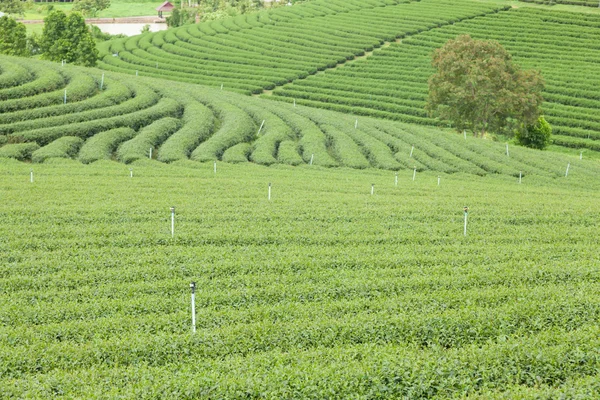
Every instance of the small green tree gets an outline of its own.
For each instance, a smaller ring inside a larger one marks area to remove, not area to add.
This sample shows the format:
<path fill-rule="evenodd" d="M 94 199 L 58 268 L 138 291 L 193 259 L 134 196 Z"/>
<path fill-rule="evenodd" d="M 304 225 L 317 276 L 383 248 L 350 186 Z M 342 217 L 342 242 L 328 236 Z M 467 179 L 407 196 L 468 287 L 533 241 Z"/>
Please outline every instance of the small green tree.
<path fill-rule="evenodd" d="M 552 129 L 550 125 L 543 116 L 540 116 L 535 124 L 529 125 L 527 127 L 517 130 L 515 134 L 515 137 L 518 143 L 524 146 L 537 149 L 545 149 L 551 142 Z"/>
<path fill-rule="evenodd" d="M 195 23 L 196 13 L 195 9 L 183 8 L 183 9 L 176 6 L 172 11 L 170 16 L 166 17 L 166 22 L 169 27 L 176 27 L 181 26 L 187 24 Z"/>
<path fill-rule="evenodd" d="M 79 11 L 85 16 L 93 17 L 97 16 L 97 13 L 110 7 L 110 0 L 75 0 L 73 8 L 74 11 Z"/>
<path fill-rule="evenodd" d="M 42 58 L 54 61 L 66 60 L 66 62 L 87 66 L 95 66 L 98 56 L 98 51 L 96 48 L 94 40 L 80 13 L 71 13 L 68 17 L 61 11 L 53 11 L 49 16 L 44 19 L 44 27 L 42 37 L 40 41 L 40 48 L 42 52 Z"/>
<path fill-rule="evenodd" d="M 24 9 L 23 2 L 20 0 L 0 0 L 0 12 L 3 12 L 7 14 L 14 15 L 21 15 L 24 13 Z"/>
<path fill-rule="evenodd" d="M 27 45 L 27 41 L 26 28 L 24 24 L 18 23 L 12 18 L 5 16 L 0 17 L 0 54 L 3 54 L 15 56 L 26 56 L 30 54 Z"/>
<path fill-rule="evenodd" d="M 433 55 L 432 65 L 437 70 L 429 80 L 429 95 L 426 108 L 432 116 L 437 116 L 452 123 L 459 131 L 470 130 L 477 136 L 483 136 L 487 131 L 501 132 L 515 124 L 525 126 L 535 124 L 540 114 L 544 81 L 538 71 L 524 71 L 514 64 L 509 53 L 496 41 L 473 40 L 468 34 L 449 41 L 441 48 L 436 50 Z"/>

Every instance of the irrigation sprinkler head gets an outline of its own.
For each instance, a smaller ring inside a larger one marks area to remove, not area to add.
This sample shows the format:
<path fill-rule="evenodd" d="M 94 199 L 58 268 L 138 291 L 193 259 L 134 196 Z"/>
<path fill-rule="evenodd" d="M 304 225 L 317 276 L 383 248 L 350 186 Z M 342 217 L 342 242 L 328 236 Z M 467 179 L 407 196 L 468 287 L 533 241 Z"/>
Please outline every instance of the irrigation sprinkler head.
<path fill-rule="evenodd" d="M 173 215 L 175 212 L 175 207 L 173 206 L 169 208 L 171 209 L 170 210 Z"/>
<path fill-rule="evenodd" d="M 271 187 L 271 183 L 269 183 L 268 186 Z"/>
<path fill-rule="evenodd" d="M 467 214 L 469 209 L 467 206 L 464 206 L 463 209 L 465 214 Z"/>
<path fill-rule="evenodd" d="M 196 284 L 195 282 L 191 282 L 190 284 L 190 288 L 191 288 L 193 294 L 195 291 Z"/>

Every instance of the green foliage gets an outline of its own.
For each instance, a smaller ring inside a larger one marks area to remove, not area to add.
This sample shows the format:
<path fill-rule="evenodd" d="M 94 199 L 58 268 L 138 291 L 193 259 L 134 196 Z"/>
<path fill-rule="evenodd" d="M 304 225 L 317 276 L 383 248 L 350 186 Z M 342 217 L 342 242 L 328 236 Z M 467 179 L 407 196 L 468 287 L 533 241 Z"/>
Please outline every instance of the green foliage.
<path fill-rule="evenodd" d="M 540 116 L 535 124 L 529 125 L 525 128 L 515 132 L 515 137 L 518 143 L 524 146 L 537 149 L 545 149 L 551 142 L 552 128 L 542 115 Z"/>
<path fill-rule="evenodd" d="M 34 142 L 28 143 L 12 143 L 6 144 L 0 148 L 0 158 L 13 158 L 19 160 L 26 160 L 31 158 L 32 153 L 40 148 L 38 144 Z"/>
<path fill-rule="evenodd" d="M 49 144 L 33 152 L 31 156 L 32 163 L 40 163 L 50 158 L 75 158 L 84 142 L 80 137 L 66 136 L 60 138 Z"/>
<path fill-rule="evenodd" d="M 429 95 L 426 108 L 432 114 L 449 121 L 460 131 L 468 129 L 476 135 L 483 136 L 487 131 L 500 132 L 506 129 L 514 118 L 520 125 L 529 125 L 535 122 L 539 116 L 544 82 L 538 71 L 523 71 L 513 63 L 510 54 L 496 41 L 473 40 L 469 35 L 461 35 L 454 40 L 450 40 L 441 48 L 434 52 L 432 64 L 436 71 L 429 81 Z"/>
<path fill-rule="evenodd" d="M 155 149 L 161 144 L 180 127 L 180 122 L 177 118 L 168 117 L 153 122 L 153 123 L 141 129 L 139 133 L 135 137 L 119 146 L 117 153 L 117 158 L 124 163 L 130 163 L 136 160 L 147 157 L 150 153 L 150 149 Z M 153 153 L 156 157 L 156 152 Z"/>
<path fill-rule="evenodd" d="M 22 1 L 20 0 L 0 0 L 0 11 L 6 13 L 6 14 L 17 15 L 22 15 L 24 12 L 24 6 Z"/>
<path fill-rule="evenodd" d="M 74 0 L 73 11 L 79 11 L 85 16 L 89 17 L 93 17 L 97 16 L 98 12 L 106 9 L 110 7 L 110 0 Z"/>
<path fill-rule="evenodd" d="M 471 398 L 476 399 L 597 398 L 600 342 L 597 260 L 599 214 L 597 210 L 598 168 L 591 162 L 573 163 L 572 179 L 551 180 L 530 176 L 519 186 L 514 178 L 441 175 L 441 186 L 436 185 L 438 173 L 422 172 L 413 183 L 412 171 L 400 171 L 398 188 L 391 171 L 311 168 L 264 167 L 249 163 L 238 165 L 220 163 L 216 178 L 211 163 L 180 162 L 170 165 L 137 161 L 131 179 L 127 166 L 108 160 L 85 166 L 61 160 L 35 165 L 0 159 L 0 187 L 11 189 L 3 191 L 2 258 L 0 265 L 2 334 L 0 338 L 0 398 L 106 398 L 116 392 L 123 398 L 241 399 L 252 398 L 293 399 L 428 399 Z M 196 281 L 197 333 L 191 333 L 189 282 Z M 468 237 L 463 237 L 463 205 L 470 205 Z M 176 206 L 175 237 L 171 239 L 169 206 Z M 520 148 L 534 161 L 552 156 Z M 267 198 L 267 183 L 272 182 L 272 202 Z M 28 181 L 32 167 L 36 178 L 33 184 Z M 590 167 L 597 175 L 581 173 Z"/>
<path fill-rule="evenodd" d="M 61 11 L 53 11 L 44 20 L 44 28 L 40 44 L 40 48 L 42 52 L 42 58 L 53 61 L 60 61 L 64 60 L 68 63 L 86 66 L 94 66 L 98 57 L 98 51 L 96 48 L 94 40 L 82 16 L 78 13 L 72 13 L 67 16 Z"/>
<path fill-rule="evenodd" d="M 132 128 L 118 128 L 98 133 L 87 140 L 79 152 L 79 160 L 84 163 L 89 163 L 104 159 L 111 159 L 115 150 L 116 150 L 120 143 L 130 139 L 136 135 L 136 132 Z"/>
<path fill-rule="evenodd" d="M 167 25 L 170 27 L 178 27 L 186 24 L 190 24 L 195 22 L 196 12 L 194 9 L 187 8 L 183 8 L 175 7 L 172 11 L 170 16 L 167 16 L 166 19 Z"/>
<path fill-rule="evenodd" d="M 25 25 L 21 23 L 17 23 L 14 19 L 4 16 L 0 18 L 0 54 L 3 54 L 17 56 L 26 56 L 30 54 L 27 45 L 27 38 Z"/>

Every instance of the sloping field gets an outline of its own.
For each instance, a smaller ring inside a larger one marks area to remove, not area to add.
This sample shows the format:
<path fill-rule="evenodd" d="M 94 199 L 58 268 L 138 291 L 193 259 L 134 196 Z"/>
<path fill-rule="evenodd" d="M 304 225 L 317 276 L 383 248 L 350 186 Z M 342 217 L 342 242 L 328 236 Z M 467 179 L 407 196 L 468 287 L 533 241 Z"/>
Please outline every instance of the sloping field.
<path fill-rule="evenodd" d="M 463 0 L 426 0 L 415 2 L 404 0 L 315 0 L 303 4 L 207 23 L 195 24 L 157 33 L 108 42 L 100 46 L 101 57 L 100 68 L 195 83 L 247 93 L 257 93 L 309 75 L 361 56 L 388 41 L 465 19 L 493 12 L 500 7 Z"/>
<path fill-rule="evenodd" d="M 84 164 L 107 158 L 129 163 L 146 157 L 169 163 L 179 160 L 242 162 L 250 161 L 264 165 L 280 164 L 297 165 L 304 164 L 419 171 L 429 170 L 446 173 L 465 173 L 478 175 L 499 174 L 517 177 L 535 175 L 558 178 L 564 176 L 568 165 L 584 174 L 595 177 L 600 171 L 599 164 L 552 153 L 542 153 L 518 147 L 507 148 L 502 144 L 485 140 L 480 140 L 437 129 L 363 117 L 359 118 L 333 112 L 260 99 L 192 85 L 131 76 L 17 58 L 1 57 L 0 63 L 3 67 L 0 112 L 0 156 L 36 162 L 54 158 L 76 158 Z"/>
<path fill-rule="evenodd" d="M 212 163 L 136 161 L 131 176 L 126 165 L 106 160 L 87 165 L 68 160 L 33 165 L 34 183 L 30 183 L 30 164 L 0 158 L 1 211 L 0 239 L 0 398 L 263 399 L 423 399 L 478 398 L 484 399 L 555 398 L 592 399 L 600 397 L 600 286 L 598 280 L 600 257 L 598 179 L 577 172 L 553 183 L 543 177 L 529 176 L 520 186 L 515 178 L 444 175 L 438 187 L 436 173 L 423 172 L 412 182 L 412 171 L 401 171 L 397 187 L 392 171 L 220 164 L 215 176 Z M 191 331 L 189 283 L 196 281 L 197 333 Z M 467 237 L 463 236 L 463 206 L 470 206 Z M 171 238 L 169 206 L 176 206 L 174 238 Z M 272 182 L 272 199 L 267 201 L 267 184 Z"/>
<path fill-rule="evenodd" d="M 428 118 L 424 109 L 427 92 L 427 81 L 433 70 L 430 65 L 431 53 L 450 39 L 462 34 L 469 34 L 475 38 L 499 40 L 524 68 L 540 69 L 547 83 L 544 95 L 546 102 L 543 106 L 547 119 L 553 126 L 555 143 L 564 146 L 600 150 L 600 94 L 596 89 L 600 84 L 600 49 L 597 38 L 600 34 L 600 15 L 564 13 L 524 8 L 484 16 L 414 35 L 377 52 L 366 59 L 276 89 L 273 93 L 279 99 L 351 113 L 397 119 L 409 122 L 431 124 L 438 123 Z"/>
<path fill-rule="evenodd" d="M 600 31 L 600 15 L 559 12 L 526 8 L 514 9 L 472 1 L 425 0 L 417 2 L 389 0 L 355 1 L 317 1 L 219 21 L 187 26 L 162 32 L 108 42 L 101 46 L 101 68 L 134 74 L 191 82 L 248 94 L 272 90 L 275 99 L 361 115 L 366 115 L 428 125 L 446 125 L 427 116 L 424 109 L 428 78 L 433 72 L 430 66 L 430 53 L 455 35 L 467 33 L 475 37 L 500 41 L 523 67 L 540 69 L 547 81 L 545 113 L 555 132 L 555 143 L 565 147 L 600 150 L 599 98 L 593 88 L 599 85 L 600 67 L 597 41 Z"/>

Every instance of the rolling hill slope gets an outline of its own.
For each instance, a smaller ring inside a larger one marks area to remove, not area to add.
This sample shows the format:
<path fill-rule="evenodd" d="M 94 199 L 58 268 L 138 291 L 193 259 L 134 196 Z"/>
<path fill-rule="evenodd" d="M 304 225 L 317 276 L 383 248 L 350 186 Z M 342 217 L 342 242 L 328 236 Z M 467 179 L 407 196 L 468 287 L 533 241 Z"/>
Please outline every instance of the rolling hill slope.
<path fill-rule="evenodd" d="M 10 57 L 0 57 L 0 64 L 6 72 L 1 74 L 0 105 L 0 156 L 42 162 L 49 158 L 76 158 L 85 163 L 106 159 L 114 159 L 127 163 L 149 157 L 165 162 L 190 159 L 196 161 L 253 162 L 264 165 L 280 163 L 291 165 L 307 164 L 361 168 L 406 169 L 420 171 L 429 170 L 447 173 L 530 175 L 562 177 L 568 163 L 591 177 L 600 172 L 600 167 L 595 163 L 552 153 L 544 153 L 512 146 L 508 154 L 504 144 L 471 138 L 435 128 L 364 117 L 358 118 L 349 115 L 262 99 L 200 86 L 121 74 Z"/>
<path fill-rule="evenodd" d="M 467 33 L 477 38 L 494 39 L 505 45 L 523 67 L 540 69 L 547 81 L 545 114 L 555 131 L 555 144 L 567 147 L 600 151 L 600 122 L 597 117 L 600 104 L 593 87 L 598 85 L 600 51 L 596 43 L 600 28 L 600 16 L 526 8 L 516 9 L 469 0 L 428 0 L 418 1 L 374 0 L 366 2 L 321 1 L 317 0 L 305 4 L 173 29 L 167 31 L 108 42 L 101 46 L 101 68 L 122 72 L 202 84 L 246 94 L 272 93 L 274 99 L 360 115 L 366 115 L 428 125 L 447 126 L 445 122 L 430 118 L 423 109 L 427 91 L 427 80 L 432 72 L 429 55 L 451 37 Z"/>

